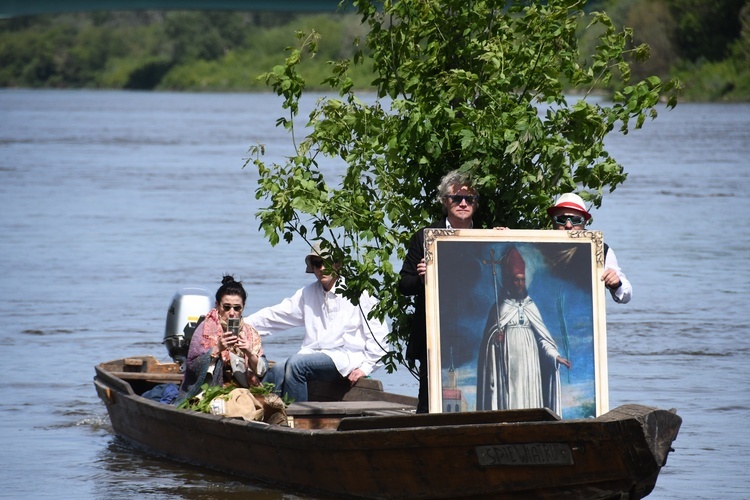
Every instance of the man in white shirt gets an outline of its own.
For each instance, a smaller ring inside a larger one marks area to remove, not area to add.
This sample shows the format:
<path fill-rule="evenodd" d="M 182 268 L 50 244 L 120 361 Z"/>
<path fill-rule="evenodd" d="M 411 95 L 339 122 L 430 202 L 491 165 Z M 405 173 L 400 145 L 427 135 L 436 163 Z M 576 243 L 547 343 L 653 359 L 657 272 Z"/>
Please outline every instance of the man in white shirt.
<path fill-rule="evenodd" d="M 379 360 L 385 353 L 384 347 L 388 331 L 385 323 L 377 320 L 368 320 L 367 315 L 375 305 L 375 300 L 367 294 L 362 295 L 358 307 L 336 292 L 336 283 L 341 279 L 336 272 L 338 266 L 333 263 L 330 273 L 325 268 L 331 264 L 330 259 L 317 243 L 305 258 L 306 272 L 315 274 L 316 281 L 300 289 L 291 297 L 274 306 L 267 307 L 245 318 L 261 335 L 279 332 L 296 327 L 304 327 L 305 333 L 301 348 L 296 354 L 286 360 L 278 362 L 266 375 L 262 381 L 276 384 L 275 392 L 283 394 L 297 402 L 308 401 L 307 382 L 311 380 L 335 381 L 344 377 L 353 385 L 359 378 L 368 376 L 379 367 Z"/>

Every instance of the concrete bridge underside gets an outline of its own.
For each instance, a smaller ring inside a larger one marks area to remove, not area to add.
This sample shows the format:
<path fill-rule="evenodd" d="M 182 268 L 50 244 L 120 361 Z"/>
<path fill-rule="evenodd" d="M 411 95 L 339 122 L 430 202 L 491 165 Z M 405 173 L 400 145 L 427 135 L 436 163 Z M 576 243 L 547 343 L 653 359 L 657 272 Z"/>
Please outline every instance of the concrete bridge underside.
<path fill-rule="evenodd" d="M 324 12 L 336 12 L 341 0 L 207 0 L 74 0 L 0 0 L 0 18 L 16 17 L 20 16 L 72 12 L 147 10 L 218 10 L 251 11 Z"/>

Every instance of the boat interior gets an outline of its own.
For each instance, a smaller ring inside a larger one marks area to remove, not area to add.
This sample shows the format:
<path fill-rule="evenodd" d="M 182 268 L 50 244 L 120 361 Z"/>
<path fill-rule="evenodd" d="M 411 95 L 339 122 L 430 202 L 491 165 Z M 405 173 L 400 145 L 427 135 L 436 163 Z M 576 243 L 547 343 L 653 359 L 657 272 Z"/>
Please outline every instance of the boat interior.
<path fill-rule="evenodd" d="M 414 416 L 416 407 L 416 398 L 384 392 L 381 380 L 363 378 L 351 387 L 346 379 L 333 383 L 315 381 L 308 384 L 310 402 L 293 402 L 286 409 L 289 426 L 300 429 L 320 429 L 343 430 L 340 426 L 343 420 L 356 417 Z M 98 365 L 98 371 L 104 372 L 125 382 L 135 395 L 141 395 L 157 385 L 169 383 L 181 384 L 183 374 L 178 364 L 173 362 L 163 363 L 152 356 L 140 356 L 111 361 Z"/>
<path fill-rule="evenodd" d="M 315 381 L 308 384 L 309 402 L 292 402 L 286 409 L 289 427 L 300 429 L 324 429 L 344 431 L 403 428 L 443 425 L 478 425 L 485 424 L 557 421 L 561 419 L 548 409 L 507 410 L 502 412 L 479 412 L 416 414 L 416 398 L 383 391 L 382 381 L 370 378 L 362 378 L 353 386 L 344 378 L 335 383 Z M 106 376 L 124 392 L 140 395 L 159 384 L 170 383 L 181 384 L 182 373 L 177 362 L 162 363 L 152 356 L 141 356 L 116 360 L 100 364 L 96 368 L 99 375 Z"/>

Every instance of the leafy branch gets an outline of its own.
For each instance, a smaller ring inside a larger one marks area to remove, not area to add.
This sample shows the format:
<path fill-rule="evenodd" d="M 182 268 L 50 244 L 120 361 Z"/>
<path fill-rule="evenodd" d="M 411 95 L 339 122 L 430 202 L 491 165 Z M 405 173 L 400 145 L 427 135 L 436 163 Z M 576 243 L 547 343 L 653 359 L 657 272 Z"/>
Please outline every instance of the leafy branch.
<path fill-rule="evenodd" d="M 599 207 L 605 190 L 613 190 L 627 178 L 622 166 L 604 148 L 604 137 L 616 127 L 627 134 L 632 120 L 638 129 L 648 117 L 656 118 L 659 101 L 673 107 L 680 84 L 653 77 L 631 84 L 628 57 L 648 55 L 646 49 L 628 46 L 633 34 L 628 30 L 617 31 L 605 13 L 585 14 L 582 0 L 528 1 L 403 0 L 389 1 L 351 0 L 363 23 L 369 26 L 365 50 L 358 48 L 353 59 L 331 62 L 330 95 L 319 99 L 306 124 L 307 136 L 297 145 L 294 127 L 305 82 L 297 70 L 303 52 L 314 58 L 318 33 L 299 34 L 300 47 L 290 48 L 286 62 L 261 77 L 282 99 L 290 115 L 277 121 L 293 134 L 295 153 L 282 164 L 266 164 L 262 145 L 252 148 L 250 161 L 260 173 L 256 197 L 267 202 L 257 215 L 268 240 L 273 244 L 298 238 L 323 241 L 341 265 L 346 287 L 340 291 L 356 304 L 364 291 L 380 300 L 371 317 L 391 319 L 390 353 L 385 357 L 389 371 L 402 363 L 412 301 L 398 293 L 399 269 L 410 235 L 441 213 L 435 190 L 442 175 L 455 168 L 471 172 L 480 193 L 479 218 L 484 227 L 501 226 L 539 229 L 547 224 L 545 209 L 558 193 L 575 190 Z M 376 95 L 359 98 L 347 73 L 356 65 L 372 65 Z M 581 54 L 576 33 L 589 18 L 586 30 L 598 24 L 606 28 L 592 54 Z M 608 101 L 591 97 L 593 86 L 623 76 L 624 86 Z M 578 98 L 564 94 L 572 86 Z"/>

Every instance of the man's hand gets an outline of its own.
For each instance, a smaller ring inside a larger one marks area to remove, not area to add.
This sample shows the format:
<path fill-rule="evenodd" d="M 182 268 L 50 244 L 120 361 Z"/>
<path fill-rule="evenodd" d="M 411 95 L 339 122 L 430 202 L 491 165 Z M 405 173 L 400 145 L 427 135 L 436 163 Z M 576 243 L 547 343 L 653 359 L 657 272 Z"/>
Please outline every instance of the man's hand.
<path fill-rule="evenodd" d="M 366 376 L 364 372 L 360 369 L 358 368 L 354 370 L 348 375 L 348 381 L 349 379 L 351 385 L 353 386 L 359 379 Z"/>
<path fill-rule="evenodd" d="M 495 345 L 499 346 L 504 341 L 505 335 L 505 328 L 501 328 L 495 333 L 494 338 Z"/>
<path fill-rule="evenodd" d="M 615 290 L 621 286 L 621 281 L 615 270 L 611 269 L 604 270 L 604 272 L 600 281 L 604 282 L 605 286 L 610 289 Z"/>
<path fill-rule="evenodd" d="M 570 369 L 572 366 L 571 362 L 565 358 L 564 358 L 561 356 L 557 356 L 557 358 L 556 358 L 559 363 L 564 365 L 568 368 Z"/>
<path fill-rule="evenodd" d="M 417 264 L 417 267 L 416 267 L 418 275 L 423 283 L 425 282 L 426 265 L 424 258 Z"/>

